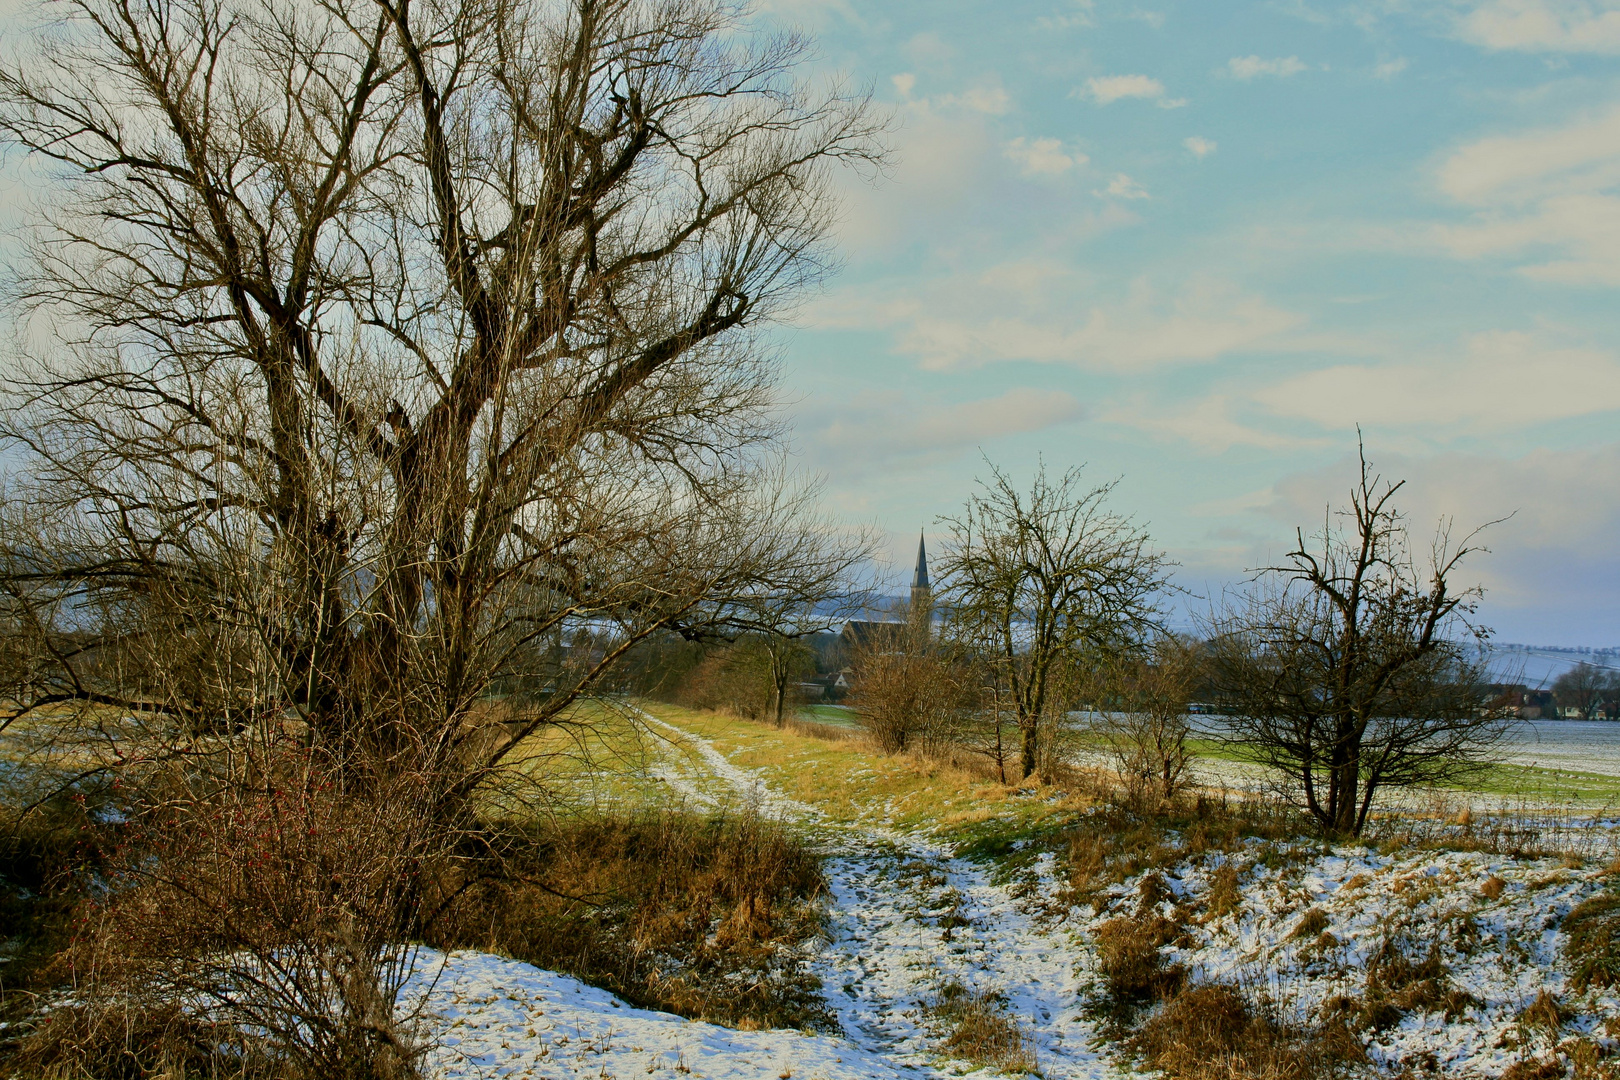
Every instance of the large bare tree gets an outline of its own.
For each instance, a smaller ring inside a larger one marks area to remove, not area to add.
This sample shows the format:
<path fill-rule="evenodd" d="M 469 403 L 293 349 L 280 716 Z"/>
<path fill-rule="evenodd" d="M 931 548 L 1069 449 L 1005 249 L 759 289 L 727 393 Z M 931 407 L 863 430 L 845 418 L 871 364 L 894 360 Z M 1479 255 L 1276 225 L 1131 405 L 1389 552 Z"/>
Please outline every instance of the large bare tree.
<path fill-rule="evenodd" d="M 760 601 L 810 603 L 860 551 L 831 534 L 772 464 L 771 366 L 756 333 L 825 269 L 829 167 L 875 160 L 874 124 L 860 95 L 810 91 L 794 71 L 805 41 L 753 33 L 734 6 L 711 0 L 432 0 L 75 0 L 22 64 L 0 73 L 0 132 L 53 176 L 18 290 L 39 345 L 15 373 L 0 435 L 13 446 L 4 517 L 9 618 L 34 645 L 13 671 L 14 716 L 47 706 L 96 705 L 200 727 L 296 717 L 333 754 L 464 756 L 476 744 L 487 767 L 519 740 L 481 740 L 475 703 L 491 680 L 520 671 L 553 689 L 514 735 L 553 720 L 630 645 L 661 626 L 694 634 L 752 628 Z M 603 648 L 570 648 L 585 630 Z"/>
<path fill-rule="evenodd" d="M 1168 559 L 1153 549 L 1144 530 L 1105 506 L 1114 484 L 1086 488 L 1078 468 L 1049 480 L 1043 464 L 1026 494 L 999 468 L 969 499 L 961 517 L 945 519 L 951 536 L 938 563 L 941 603 L 948 617 L 947 633 L 961 646 L 977 650 L 1002 670 L 1021 734 L 1021 775 L 1026 778 L 1039 768 L 1042 728 L 1075 704 L 1061 688 L 1080 685 L 1076 673 L 1144 642 L 1160 621 L 1159 599 L 1167 586 Z"/>
<path fill-rule="evenodd" d="M 1483 652 L 1474 639 L 1486 633 L 1471 623 L 1482 590 L 1456 582 L 1461 562 L 1478 551 L 1477 531 L 1456 542 L 1442 521 L 1426 559 L 1420 563 L 1411 550 L 1405 520 L 1393 501 L 1405 482 L 1388 483 L 1372 471 L 1363 450 L 1359 478 L 1338 526 L 1330 515 L 1319 533 L 1309 538 L 1300 529 L 1284 563 L 1263 570 L 1249 588 L 1210 621 L 1210 653 L 1218 700 L 1226 707 L 1228 738 L 1253 760 L 1275 769 L 1329 838 L 1359 835 L 1381 789 L 1461 781 L 1489 766 L 1493 750 L 1509 730 L 1507 714 L 1485 708 Z"/>
<path fill-rule="evenodd" d="M 633 644 L 667 628 L 693 638 L 768 630 L 783 607 L 809 609 L 864 555 L 863 541 L 835 531 L 780 466 L 771 356 L 758 335 L 827 269 L 831 170 L 878 161 L 878 128 L 863 97 L 801 76 L 805 39 L 760 32 L 726 0 L 69 0 L 0 73 L 0 137 L 43 179 L 14 293 L 21 353 L 10 363 L 0 426 L 7 470 L 0 513 L 1 729 L 74 731 L 63 767 L 141 775 L 150 835 L 199 838 L 128 860 L 119 911 L 191 895 L 187 926 L 160 927 L 151 956 L 247 957 L 245 966 L 171 983 L 252 1031 L 337 1032 L 325 1046 L 359 1047 L 366 1075 L 408 1075 L 413 1058 L 387 1020 L 401 941 L 417 935 L 449 853 L 474 825 L 477 792 L 544 725 L 561 722 Z M 287 804 L 316 821 L 408 820 L 365 866 L 323 873 Z M 287 842 L 285 889 L 206 882 L 205 869 L 251 858 L 268 819 Z M 314 949 L 283 986 L 253 982 L 288 957 L 283 928 Z M 488 699 L 495 685 L 530 688 L 518 706 Z M 338 1010 L 317 1025 L 284 1002 Z M 168 985 L 149 972 L 130 975 L 126 991 Z"/>

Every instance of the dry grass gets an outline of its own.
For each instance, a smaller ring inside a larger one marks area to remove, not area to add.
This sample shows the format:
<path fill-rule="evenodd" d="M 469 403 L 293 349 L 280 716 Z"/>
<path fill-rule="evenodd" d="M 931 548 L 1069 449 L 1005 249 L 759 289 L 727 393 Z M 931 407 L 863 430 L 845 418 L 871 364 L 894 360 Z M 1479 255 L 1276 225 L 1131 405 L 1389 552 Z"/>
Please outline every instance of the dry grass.
<path fill-rule="evenodd" d="M 1161 870 L 1210 853 L 1232 853 L 1244 847 L 1246 838 L 1261 838 L 1273 845 L 1263 855 L 1274 858 L 1284 851 L 1275 845 L 1298 836 L 1302 826 L 1293 810 L 1267 799 L 1230 800 L 1202 798 L 1178 800 L 1155 814 L 1137 814 L 1114 802 L 1079 817 L 1067 831 L 1068 890 L 1064 900 L 1072 904 L 1089 903 L 1099 911 L 1110 887 L 1148 870 Z M 1240 905 L 1236 867 L 1225 863 L 1217 870 L 1219 890 L 1205 899 L 1215 915 L 1230 913 Z"/>
<path fill-rule="evenodd" d="M 1606 892 L 1590 898 L 1579 905 L 1564 918 L 1562 928 L 1567 936 L 1563 948 L 1565 958 L 1571 969 L 1571 986 L 1578 992 L 1594 987 L 1609 987 L 1620 983 L 1620 920 L 1620 894 Z"/>
<path fill-rule="evenodd" d="M 1007 1015 L 1005 1000 L 995 993 L 973 993 L 959 983 L 952 982 L 946 985 L 927 1008 L 929 1015 L 944 1025 L 946 1034 L 940 1045 L 945 1052 L 982 1068 L 990 1068 L 1009 1073 L 1037 1073 L 1037 1064 L 1032 1043 L 1023 1029 Z"/>
<path fill-rule="evenodd" d="M 236 1026 L 205 1023 L 175 1003 L 130 999 L 117 1009 L 77 1003 L 54 1009 L 36 1024 L 31 1034 L 6 1061 L 11 1075 L 40 1080 L 136 1080 L 205 1077 L 209 1080 L 283 1080 L 290 1076 L 285 1063 L 265 1056 L 257 1040 L 244 1039 Z"/>
<path fill-rule="evenodd" d="M 659 703 L 647 703 L 648 710 L 711 744 L 738 765 L 755 771 L 777 791 L 817 808 L 832 822 L 903 829 L 937 829 L 969 840 L 986 830 L 1026 832 L 1045 823 L 1065 824 L 1093 805 L 1094 799 L 1078 785 L 1057 789 L 1034 785 L 1003 785 L 993 780 L 983 758 L 922 745 L 901 754 L 884 755 L 858 730 L 792 722 L 779 729 L 773 725 Z"/>
<path fill-rule="evenodd" d="M 1455 986 L 1442 959 L 1438 941 L 1432 942 L 1425 951 L 1392 938 L 1385 938 L 1368 962 L 1362 997 L 1341 996 L 1330 1000 L 1324 1010 L 1329 1018 L 1341 1020 L 1356 1031 L 1384 1030 L 1394 1026 L 1410 1013 L 1440 1013 L 1449 1021 L 1457 1019 L 1469 1008 L 1481 1004 L 1478 1000 Z"/>
<path fill-rule="evenodd" d="M 1214 983 L 1185 987 L 1151 1015 L 1125 1044 L 1147 1066 L 1177 1080 L 1310 1080 L 1342 1072 L 1346 1065 L 1366 1060 L 1360 1042 L 1337 1024 L 1311 1030 L 1289 1025 L 1256 1004 L 1236 986 Z"/>
<path fill-rule="evenodd" d="M 816 980 L 803 969 L 795 950 L 821 929 L 816 899 L 824 888 L 818 858 L 785 827 L 748 812 L 707 817 L 687 813 L 646 811 L 584 818 L 506 830 L 486 877 L 465 881 L 430 933 L 432 945 L 495 951 L 602 986 L 637 1005 L 744 1028 L 779 1027 L 824 1028 L 830 1025 Z"/>

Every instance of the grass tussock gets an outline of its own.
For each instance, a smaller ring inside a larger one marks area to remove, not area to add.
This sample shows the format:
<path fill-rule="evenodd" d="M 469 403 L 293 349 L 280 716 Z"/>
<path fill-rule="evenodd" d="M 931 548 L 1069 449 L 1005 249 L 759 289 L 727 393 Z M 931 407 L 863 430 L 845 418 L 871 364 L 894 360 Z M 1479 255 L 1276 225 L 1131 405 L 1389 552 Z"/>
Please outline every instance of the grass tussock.
<path fill-rule="evenodd" d="M 1620 983 L 1620 920 L 1620 894 L 1607 892 L 1590 898 L 1579 905 L 1563 920 L 1562 928 L 1567 936 L 1563 946 L 1565 958 L 1570 966 L 1572 987 L 1578 992 L 1594 987 L 1611 987 Z"/>
<path fill-rule="evenodd" d="M 786 827 L 750 813 L 706 817 L 682 812 L 642 813 L 591 817 L 509 830 L 500 843 L 499 873 L 463 883 L 434 926 L 432 945 L 492 950 L 599 985 L 637 1005 L 742 1028 L 831 1026 L 815 979 L 803 969 L 798 949 L 821 929 L 817 899 L 824 887 L 818 858 Z"/>
<path fill-rule="evenodd" d="M 1173 996 L 1184 984 L 1187 972 L 1183 966 L 1169 961 L 1164 949 L 1183 937 L 1190 912 L 1188 908 L 1167 904 L 1170 894 L 1161 876 L 1152 872 L 1141 881 L 1135 911 L 1103 922 L 1094 931 L 1098 973 L 1101 981 L 1100 993 L 1091 1004 L 1092 1012 L 1116 1030 L 1121 1030 L 1146 1006 Z"/>
<path fill-rule="evenodd" d="M 946 1053 L 982 1068 L 991 1068 L 1007 1073 L 1037 1073 L 1037 1064 L 1032 1043 L 1027 1034 L 1006 1012 L 1006 1002 L 1002 996 L 994 993 L 975 993 L 955 981 L 944 987 L 927 1009 L 928 1014 L 945 1028 L 945 1035 L 940 1046 Z"/>
<path fill-rule="evenodd" d="M 1339 1024 L 1330 1023 L 1315 1030 L 1288 1024 L 1262 1005 L 1257 1005 L 1238 987 L 1216 982 L 1185 987 L 1154 1012 L 1126 1042 L 1126 1048 L 1148 1066 L 1175 1080 L 1313 1080 L 1342 1073 L 1348 1065 L 1366 1061 L 1361 1042 Z"/>

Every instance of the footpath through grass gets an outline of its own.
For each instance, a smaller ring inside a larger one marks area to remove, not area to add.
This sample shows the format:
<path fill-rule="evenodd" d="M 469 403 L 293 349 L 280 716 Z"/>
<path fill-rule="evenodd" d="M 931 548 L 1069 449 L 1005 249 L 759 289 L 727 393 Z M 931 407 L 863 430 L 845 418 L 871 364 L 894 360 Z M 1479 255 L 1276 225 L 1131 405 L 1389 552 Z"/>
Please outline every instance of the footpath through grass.
<path fill-rule="evenodd" d="M 942 842 L 975 847 L 987 841 L 1004 848 L 1016 840 L 1062 829 L 1093 804 L 1089 796 L 1037 784 L 1003 785 L 968 771 L 911 755 L 883 755 L 858 738 L 827 738 L 793 729 L 659 703 L 643 703 L 652 714 L 707 742 L 737 766 L 757 773 L 776 792 L 816 808 L 829 823 L 927 834 Z"/>

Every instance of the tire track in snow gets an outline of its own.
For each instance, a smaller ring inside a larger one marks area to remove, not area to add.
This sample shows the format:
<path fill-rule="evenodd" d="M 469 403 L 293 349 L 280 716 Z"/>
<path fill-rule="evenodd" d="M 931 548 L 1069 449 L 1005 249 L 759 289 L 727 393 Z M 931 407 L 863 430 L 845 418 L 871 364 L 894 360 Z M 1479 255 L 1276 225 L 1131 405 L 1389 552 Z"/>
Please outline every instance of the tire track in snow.
<path fill-rule="evenodd" d="M 639 717 L 695 749 L 706 766 L 748 803 L 771 815 L 808 826 L 827 852 L 825 867 L 831 895 L 829 941 L 811 968 L 822 979 L 824 996 L 848 1038 L 864 1051 L 881 1054 L 901 1067 L 936 1076 L 958 1075 L 957 1069 L 938 1069 L 940 1033 L 929 1028 L 923 1005 L 952 981 L 975 993 L 998 993 L 1033 1043 L 1041 1073 L 1047 1079 L 1119 1076 L 1120 1070 L 1094 1050 L 1095 1028 L 1082 1014 L 1081 999 L 1089 980 L 1080 969 L 1088 951 L 1065 926 L 1043 922 L 983 865 L 955 857 L 941 845 L 889 830 L 828 823 L 816 808 L 777 794 L 758 774 L 737 766 L 705 740 L 634 705 Z M 1037 865 L 1038 892 L 1055 887 L 1050 855 Z"/>

